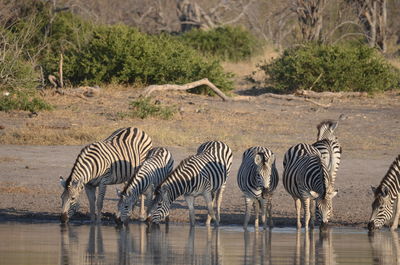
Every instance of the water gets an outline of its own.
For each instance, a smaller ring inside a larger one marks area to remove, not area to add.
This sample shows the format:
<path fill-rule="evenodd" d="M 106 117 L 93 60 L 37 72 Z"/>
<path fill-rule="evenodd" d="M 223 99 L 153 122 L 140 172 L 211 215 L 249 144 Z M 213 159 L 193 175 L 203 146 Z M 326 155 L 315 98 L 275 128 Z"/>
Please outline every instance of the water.
<path fill-rule="evenodd" d="M 198 226 L 193 230 L 187 225 L 171 225 L 167 228 L 163 225 L 158 229 L 153 229 L 148 233 L 144 224 L 130 224 L 129 229 L 118 230 L 111 226 L 81 225 L 71 225 L 63 227 L 57 224 L 33 224 L 5 223 L 0 225 L 0 264 L 226 264 L 230 265 L 237 264 L 400 264 L 400 251 L 398 233 L 386 231 L 375 232 L 374 236 L 369 236 L 365 230 L 347 229 L 330 229 L 326 234 L 320 234 L 318 230 L 306 234 L 303 230 L 298 234 L 294 228 L 275 228 L 271 231 L 243 232 L 242 228 L 237 226 L 224 226 L 217 229 Z"/>

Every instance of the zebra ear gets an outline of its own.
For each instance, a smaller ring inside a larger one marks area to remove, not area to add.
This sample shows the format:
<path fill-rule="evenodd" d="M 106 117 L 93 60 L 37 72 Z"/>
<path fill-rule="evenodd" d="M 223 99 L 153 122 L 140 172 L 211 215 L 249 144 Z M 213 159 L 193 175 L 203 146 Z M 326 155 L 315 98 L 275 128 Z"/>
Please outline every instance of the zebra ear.
<path fill-rule="evenodd" d="M 383 197 L 387 197 L 389 192 L 388 188 L 385 186 L 383 186 L 381 190 L 382 190 L 382 195 Z"/>
<path fill-rule="evenodd" d="M 118 197 L 121 197 L 121 193 L 123 193 L 117 188 L 116 187 L 116 192 Z"/>
<path fill-rule="evenodd" d="M 273 154 L 271 154 L 270 158 L 268 160 L 268 164 L 271 168 L 272 166 L 275 161 L 275 155 Z"/>
<path fill-rule="evenodd" d="M 335 123 L 334 121 L 330 127 L 331 131 L 333 131 L 337 128 L 338 124 L 337 120 Z"/>
<path fill-rule="evenodd" d="M 335 190 L 335 191 L 331 193 L 331 198 L 335 197 L 337 195 L 338 191 L 339 190 Z"/>
<path fill-rule="evenodd" d="M 318 193 L 314 191 L 310 191 L 310 195 L 315 199 L 319 197 L 319 194 Z"/>
<path fill-rule="evenodd" d="M 262 153 L 257 153 L 254 158 L 254 163 L 259 166 L 262 166 L 265 161 L 264 162 L 264 157 Z"/>
<path fill-rule="evenodd" d="M 65 189 L 66 187 L 66 182 L 61 175 L 59 178 L 60 185 Z"/>

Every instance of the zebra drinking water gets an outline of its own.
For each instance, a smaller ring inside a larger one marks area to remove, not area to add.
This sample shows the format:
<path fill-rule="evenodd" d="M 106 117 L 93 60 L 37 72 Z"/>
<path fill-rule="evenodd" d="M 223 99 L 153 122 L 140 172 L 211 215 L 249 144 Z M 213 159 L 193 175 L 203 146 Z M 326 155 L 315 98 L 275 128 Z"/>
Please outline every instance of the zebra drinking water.
<path fill-rule="evenodd" d="M 283 183 L 286 190 L 293 198 L 295 203 L 297 218 L 297 228 L 301 229 L 300 212 L 302 206 L 304 209 L 304 226 L 307 231 L 310 219 L 310 202 L 316 199 L 316 204 L 322 220 L 323 225 L 327 224 L 331 214 L 332 208 L 332 199 L 337 193 L 337 191 L 331 189 L 329 185 L 329 174 L 325 164 L 321 159 L 320 151 L 311 145 L 300 143 L 290 148 L 285 154 L 283 164 L 284 168 L 283 175 Z"/>
<path fill-rule="evenodd" d="M 65 180 L 60 176 L 60 182 L 64 189 L 61 196 L 62 200 L 62 205 L 61 222 L 66 223 L 78 208 L 78 198 L 82 190 L 85 189 L 89 201 L 91 221 L 94 221 L 96 216 L 95 211 L 96 205 L 97 207 L 97 222 L 101 221 L 101 212 L 106 189 L 106 185 L 122 183 L 128 181 L 133 175 L 138 166 L 143 162 L 148 152 L 152 146 L 152 142 L 149 136 L 138 128 L 129 127 L 119 129 L 103 141 L 96 142 L 88 145 L 82 149 L 75 162 L 69 177 Z M 96 187 L 98 188 L 97 206 L 96 204 Z"/>
<path fill-rule="evenodd" d="M 317 141 L 312 145 L 320 152 L 321 158 L 323 162 L 326 166 L 329 174 L 328 189 L 332 191 L 335 189 L 335 184 L 336 176 L 340 163 L 341 156 L 342 150 L 341 146 L 334 133 L 338 125 L 338 121 L 326 120 L 320 123 L 317 127 L 318 132 L 317 137 Z M 312 206 L 311 211 L 316 211 L 317 219 L 321 221 L 321 216 L 319 211 Z M 342 113 L 338 120 L 342 120 L 344 116 Z"/>
<path fill-rule="evenodd" d="M 168 216 L 171 205 L 174 200 L 183 195 L 188 205 L 190 221 L 191 226 L 195 226 L 194 203 L 195 197 L 202 195 L 206 202 L 208 209 L 208 214 L 206 224 L 210 224 L 211 218 L 215 220 L 215 225 L 218 225 L 220 220 L 220 207 L 227 177 L 229 175 L 232 164 L 232 151 L 225 143 L 218 141 L 210 141 L 201 145 L 197 150 L 197 154 L 184 159 L 178 166 L 164 181 L 155 191 L 156 196 L 153 201 L 149 216 L 147 220 L 147 224 L 154 223 L 158 224 Z M 214 213 L 214 204 L 216 204 L 216 213 Z"/>
<path fill-rule="evenodd" d="M 400 200 L 399 196 L 400 192 L 400 155 L 398 155 L 389 168 L 386 174 L 381 181 L 380 185 L 376 189 L 375 187 L 371 187 L 374 194 L 374 200 L 372 204 L 372 213 L 368 224 L 368 228 L 371 232 L 376 229 L 380 229 L 383 225 L 391 219 L 394 212 L 393 222 L 389 229 L 393 230 L 397 229 L 400 215 Z M 397 199 L 397 203 L 395 206 L 394 203 Z"/>
<path fill-rule="evenodd" d="M 126 223 L 129 219 L 129 213 L 133 211 L 133 207 L 136 203 L 140 195 L 141 197 L 140 216 L 143 220 L 145 219 L 144 204 L 144 194 L 147 201 L 152 200 L 153 194 L 155 189 L 172 171 L 174 162 L 171 153 L 166 148 L 156 147 L 149 151 L 147 158 L 138 169 L 135 174 L 125 186 L 123 190 L 119 195 L 120 198 L 118 204 L 117 223 L 123 222 Z"/>
<path fill-rule="evenodd" d="M 272 226 L 272 195 L 277 186 L 279 179 L 278 172 L 275 165 L 275 155 L 267 148 L 259 146 L 255 146 L 248 149 L 244 152 L 241 165 L 238 172 L 237 181 L 239 187 L 245 195 L 245 200 L 246 210 L 244 222 L 244 228 L 246 231 L 252 206 L 254 203 L 255 213 L 255 227 L 258 228 L 259 216 L 259 209 L 261 206 L 261 214 L 264 230 L 266 227 L 266 212 L 268 212 L 270 222 L 270 226 Z"/>

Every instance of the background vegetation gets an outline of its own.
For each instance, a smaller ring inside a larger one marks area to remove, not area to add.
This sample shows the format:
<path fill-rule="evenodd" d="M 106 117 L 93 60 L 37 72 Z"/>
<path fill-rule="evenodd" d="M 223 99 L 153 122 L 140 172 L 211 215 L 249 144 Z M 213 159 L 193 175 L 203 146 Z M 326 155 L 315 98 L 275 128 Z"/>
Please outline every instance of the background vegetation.
<path fill-rule="evenodd" d="M 248 0 L 240 1 L 204 0 L 200 1 L 180 0 L 155 1 L 133 0 L 111 2 L 88 0 L 2 0 L 0 7 L 0 110 L 19 109 L 33 111 L 52 108 L 42 98 L 37 90 L 48 86 L 48 76 L 52 75 L 59 79 L 59 69 L 60 55 L 63 54 L 63 84 L 59 81 L 59 86 L 100 85 L 114 83 L 140 86 L 169 83 L 182 84 L 206 77 L 224 92 L 233 90 L 232 74 L 225 72 L 219 62 L 229 60 L 235 62 L 248 59 L 260 53 L 264 45 L 272 45 L 282 54 L 271 63 L 263 62 L 259 66 L 267 75 L 267 83 L 284 92 L 292 92 L 301 87 L 318 91 L 362 91 L 375 92 L 399 87 L 398 73 L 388 64 L 386 58 L 398 59 L 400 39 L 399 16 L 394 11 L 400 8 L 399 2 L 392 0 L 362 0 L 305 1 L 301 0 L 267 1 Z M 191 90 L 197 93 L 210 93 L 206 87 Z"/>

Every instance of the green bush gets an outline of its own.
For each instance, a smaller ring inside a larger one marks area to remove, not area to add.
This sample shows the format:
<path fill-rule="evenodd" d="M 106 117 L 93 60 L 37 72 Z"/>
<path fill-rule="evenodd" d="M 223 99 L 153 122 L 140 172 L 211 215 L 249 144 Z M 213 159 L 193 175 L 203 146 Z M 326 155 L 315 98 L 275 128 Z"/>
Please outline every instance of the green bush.
<path fill-rule="evenodd" d="M 285 92 L 293 92 L 299 89 L 311 89 L 318 92 L 325 91 L 358 91 L 369 92 L 382 91 L 397 87 L 399 84 L 399 73 L 374 49 L 364 45 L 351 43 L 338 45 L 326 45 L 310 43 L 305 45 L 287 49 L 280 57 L 268 64 L 264 63 L 259 66 L 269 77 L 267 81 L 271 82 L 275 88 Z"/>
<path fill-rule="evenodd" d="M 33 112 L 41 110 L 51 110 L 52 106 L 47 103 L 41 98 L 37 96 L 35 90 L 29 90 L 25 89 L 22 91 L 15 90 L 7 93 L 4 90 L 0 96 L 0 111 L 21 110 L 29 111 Z"/>
<path fill-rule="evenodd" d="M 230 91 L 233 87 L 230 74 L 224 73 L 222 68 L 218 62 L 214 60 L 210 61 L 203 58 L 198 52 L 179 41 L 167 35 L 151 36 L 142 33 L 134 28 L 122 25 L 117 25 L 113 26 L 102 26 L 96 29 L 91 40 L 82 52 L 78 54 L 76 64 L 74 69 L 69 77 L 73 84 L 123 83 L 128 84 L 136 83 L 147 84 L 159 84 L 172 83 L 181 84 L 201 79 L 206 77 L 223 91 Z M 194 92 L 204 92 L 203 88 L 197 88 Z"/>
<path fill-rule="evenodd" d="M 168 119 L 172 118 L 176 111 L 173 107 L 167 106 L 162 106 L 158 104 L 152 102 L 151 98 L 149 97 L 143 97 L 131 102 L 130 104 L 132 107 L 132 111 L 130 115 L 130 116 L 139 118 L 144 119 L 148 117 L 159 117 L 163 119 Z"/>
<path fill-rule="evenodd" d="M 200 30 L 192 30 L 184 34 L 179 37 L 186 43 L 197 50 L 201 51 L 204 54 L 211 54 L 223 60 L 237 61 L 247 59 L 261 51 L 261 43 L 256 37 L 242 27 L 235 27 L 225 26 L 223 27 L 218 27 L 214 29 L 206 31 Z"/>

